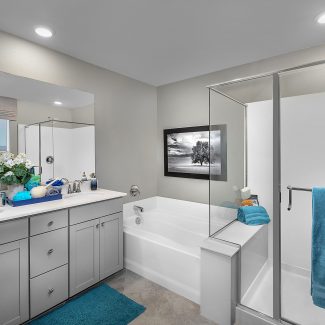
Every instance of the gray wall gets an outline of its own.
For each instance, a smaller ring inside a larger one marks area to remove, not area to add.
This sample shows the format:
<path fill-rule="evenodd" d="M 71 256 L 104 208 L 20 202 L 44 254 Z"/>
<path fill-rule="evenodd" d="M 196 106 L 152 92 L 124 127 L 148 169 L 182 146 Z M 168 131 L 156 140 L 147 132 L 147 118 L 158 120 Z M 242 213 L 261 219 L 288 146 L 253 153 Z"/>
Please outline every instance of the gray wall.
<path fill-rule="evenodd" d="M 143 197 L 149 197 L 155 195 L 157 190 L 156 156 L 157 112 L 157 95 L 156 88 L 121 75 L 92 65 L 34 44 L 5 33 L 0 32 L 0 71 L 35 79 L 63 86 L 80 89 L 95 94 L 96 152 L 96 169 L 100 186 L 105 188 L 127 192 L 132 182 L 137 184 L 141 187 Z"/>
<path fill-rule="evenodd" d="M 209 181 L 196 179 L 168 177 L 164 177 L 164 164 L 163 129 L 195 126 L 208 125 L 209 121 L 208 90 L 204 81 L 197 78 L 158 88 L 158 195 L 169 197 L 205 203 L 209 203 Z M 211 103 L 215 113 L 218 109 L 218 113 L 211 115 L 213 124 L 227 124 L 228 152 L 228 179 L 226 182 L 222 181 L 213 182 L 213 193 L 218 193 L 218 199 L 213 204 L 221 204 L 226 201 L 234 201 L 234 196 L 233 185 L 237 185 L 239 188 L 243 186 L 244 175 L 243 170 L 244 155 L 243 157 L 244 133 L 243 129 L 244 123 L 244 111 L 241 106 L 215 93 L 213 93 Z M 218 101 L 220 105 L 218 108 Z"/>
<path fill-rule="evenodd" d="M 142 197 L 149 197 L 157 194 L 165 196 L 202 202 L 208 202 L 208 181 L 163 177 L 163 148 L 162 131 L 166 128 L 182 127 L 197 125 L 206 125 L 208 121 L 208 92 L 205 86 L 209 84 L 223 81 L 276 70 L 314 61 L 325 59 L 325 46 L 306 50 L 228 69 L 183 81 L 156 88 L 121 75 L 92 65 L 34 44 L 10 35 L 0 32 L 0 71 L 1 71 L 95 93 L 96 153 L 96 169 L 102 187 L 123 191 L 127 191 L 132 182 L 138 184 L 142 190 Z"/>
<path fill-rule="evenodd" d="M 194 78 L 158 87 L 158 137 L 157 141 L 158 145 L 158 195 L 188 200 L 206 203 L 209 197 L 209 185 L 207 181 L 201 180 L 180 178 L 164 177 L 163 162 L 163 142 L 162 135 L 164 129 L 208 124 L 208 94 L 207 85 L 252 75 L 275 71 L 311 62 L 325 59 L 325 46 L 322 46 L 292 53 L 220 71 L 208 74 Z M 245 87 L 241 87 L 235 90 L 232 94 L 245 101 L 266 99 L 270 97 L 272 93 L 269 87 L 270 83 L 267 79 L 260 87 L 263 92 L 256 88 L 256 82 L 248 83 Z"/>

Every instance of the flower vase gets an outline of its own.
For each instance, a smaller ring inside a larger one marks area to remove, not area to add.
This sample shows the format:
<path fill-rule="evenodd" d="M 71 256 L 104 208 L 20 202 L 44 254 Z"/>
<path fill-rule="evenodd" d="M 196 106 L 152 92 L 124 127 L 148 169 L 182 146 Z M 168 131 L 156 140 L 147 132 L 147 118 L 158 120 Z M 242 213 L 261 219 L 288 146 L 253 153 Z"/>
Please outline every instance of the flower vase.
<path fill-rule="evenodd" d="M 7 189 L 6 194 L 7 192 L 7 197 L 11 200 L 12 200 L 16 193 L 20 192 L 24 190 L 24 185 L 20 184 L 14 184 L 12 185 L 7 185 Z"/>

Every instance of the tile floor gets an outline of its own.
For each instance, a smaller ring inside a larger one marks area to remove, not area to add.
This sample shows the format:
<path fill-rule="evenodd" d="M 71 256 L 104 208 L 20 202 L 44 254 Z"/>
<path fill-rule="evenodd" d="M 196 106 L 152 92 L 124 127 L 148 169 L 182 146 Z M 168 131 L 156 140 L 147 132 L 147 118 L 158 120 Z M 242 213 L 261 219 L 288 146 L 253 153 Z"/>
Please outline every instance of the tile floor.
<path fill-rule="evenodd" d="M 146 311 L 132 322 L 129 324 L 136 325 L 216 325 L 216 324 L 200 316 L 200 309 L 198 305 L 185 298 L 174 293 L 128 270 L 123 270 L 107 280 L 107 284 L 114 288 L 125 295 L 146 307 Z"/>

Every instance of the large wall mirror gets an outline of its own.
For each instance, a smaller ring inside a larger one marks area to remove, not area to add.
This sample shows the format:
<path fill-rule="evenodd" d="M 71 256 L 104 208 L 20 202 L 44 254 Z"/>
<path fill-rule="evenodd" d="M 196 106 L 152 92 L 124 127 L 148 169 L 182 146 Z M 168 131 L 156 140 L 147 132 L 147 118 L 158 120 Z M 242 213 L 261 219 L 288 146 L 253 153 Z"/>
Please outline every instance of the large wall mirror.
<path fill-rule="evenodd" d="M 83 91 L 63 87 L 31 79 L 0 72 L 0 151 L 9 151 L 15 154 L 22 152 L 26 154 L 35 167 L 35 172 L 40 174 L 43 182 L 53 178 L 66 178 L 70 181 L 80 179 L 84 171 L 87 176 L 95 171 L 95 136 L 94 113 L 94 95 Z"/>

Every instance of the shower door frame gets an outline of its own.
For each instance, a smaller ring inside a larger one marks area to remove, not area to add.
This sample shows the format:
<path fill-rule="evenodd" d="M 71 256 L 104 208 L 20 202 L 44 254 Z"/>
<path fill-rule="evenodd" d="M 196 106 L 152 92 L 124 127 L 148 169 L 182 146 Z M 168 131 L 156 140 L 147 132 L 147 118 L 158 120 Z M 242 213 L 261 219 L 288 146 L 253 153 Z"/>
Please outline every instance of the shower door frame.
<path fill-rule="evenodd" d="M 287 324 L 298 325 L 295 323 L 281 316 L 281 306 L 281 223 L 281 120 L 280 116 L 281 110 L 281 102 L 280 79 L 281 75 L 287 72 L 293 71 L 325 64 L 325 60 L 321 60 L 285 69 L 262 74 L 252 75 L 247 77 L 235 79 L 229 81 L 208 85 L 209 90 L 213 90 L 224 96 L 243 104 L 239 101 L 231 97 L 216 88 L 218 87 L 225 86 L 272 76 L 273 86 L 273 220 L 272 218 L 273 226 L 273 310 L 273 314 L 272 318 L 282 324 Z M 241 304 L 238 296 L 238 304 L 264 318 L 266 320 L 271 318 L 268 316 Z M 239 264 L 237 275 L 238 288 L 240 285 L 241 277 Z"/>

